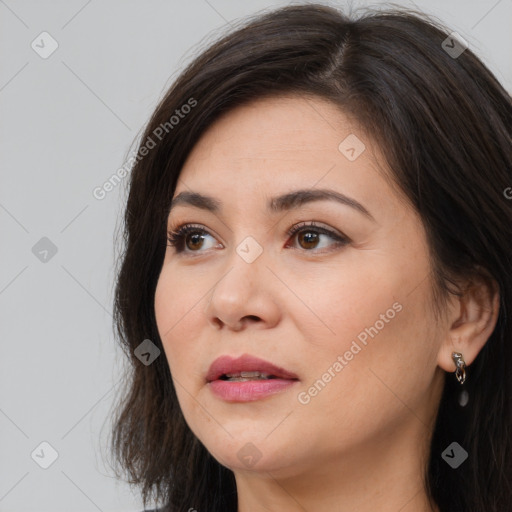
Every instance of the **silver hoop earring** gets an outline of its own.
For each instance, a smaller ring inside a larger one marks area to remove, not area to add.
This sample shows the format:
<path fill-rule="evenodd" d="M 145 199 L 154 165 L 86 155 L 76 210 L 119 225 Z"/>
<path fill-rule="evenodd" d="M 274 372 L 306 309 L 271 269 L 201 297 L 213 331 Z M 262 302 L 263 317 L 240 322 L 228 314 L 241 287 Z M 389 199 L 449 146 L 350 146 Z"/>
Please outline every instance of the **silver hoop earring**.
<path fill-rule="evenodd" d="M 466 366 L 465 362 L 461 353 L 453 352 L 452 354 L 452 358 L 454 362 L 456 367 L 455 374 L 457 379 L 461 385 L 465 383 L 466 377 Z"/>

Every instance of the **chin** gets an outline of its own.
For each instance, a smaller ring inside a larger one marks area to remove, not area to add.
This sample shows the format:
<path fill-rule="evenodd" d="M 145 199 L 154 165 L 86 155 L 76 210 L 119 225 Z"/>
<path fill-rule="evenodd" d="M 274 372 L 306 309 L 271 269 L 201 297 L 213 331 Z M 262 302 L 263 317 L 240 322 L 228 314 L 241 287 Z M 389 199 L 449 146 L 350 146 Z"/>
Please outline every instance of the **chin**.
<path fill-rule="evenodd" d="M 260 432 L 251 434 L 246 431 L 240 435 L 228 429 L 234 437 L 228 440 L 224 438 L 215 442 L 203 443 L 212 456 L 222 465 L 233 471 L 270 472 L 290 475 L 296 471 L 297 462 L 296 442 L 290 447 L 285 446 L 286 440 L 277 438 L 271 439 L 265 439 L 265 435 Z"/>

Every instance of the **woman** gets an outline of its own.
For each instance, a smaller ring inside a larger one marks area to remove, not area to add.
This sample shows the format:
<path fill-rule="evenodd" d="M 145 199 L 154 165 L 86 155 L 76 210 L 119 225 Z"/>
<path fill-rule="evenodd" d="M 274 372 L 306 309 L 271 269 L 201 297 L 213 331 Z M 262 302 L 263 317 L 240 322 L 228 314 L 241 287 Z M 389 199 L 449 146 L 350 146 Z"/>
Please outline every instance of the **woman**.
<path fill-rule="evenodd" d="M 427 16 L 411 11 L 369 12 L 356 20 L 322 4 L 286 7 L 250 20 L 202 53 L 180 76 L 157 107 L 143 135 L 131 177 L 125 217 L 125 249 L 116 287 L 116 320 L 121 343 L 133 364 L 126 396 L 120 405 L 113 434 L 113 451 L 134 484 L 141 485 L 145 506 L 152 495 L 171 511 L 372 511 L 505 512 L 512 500 L 511 375 L 506 365 L 512 358 L 510 307 L 512 299 L 511 97 L 461 39 Z"/>

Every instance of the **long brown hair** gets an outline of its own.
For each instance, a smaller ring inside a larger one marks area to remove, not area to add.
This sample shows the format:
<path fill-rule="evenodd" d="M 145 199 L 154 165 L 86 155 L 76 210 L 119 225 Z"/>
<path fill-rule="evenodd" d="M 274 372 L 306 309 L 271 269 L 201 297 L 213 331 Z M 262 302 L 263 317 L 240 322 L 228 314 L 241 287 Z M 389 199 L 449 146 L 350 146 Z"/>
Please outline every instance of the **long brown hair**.
<path fill-rule="evenodd" d="M 124 221 L 124 244 L 115 290 L 115 319 L 118 338 L 129 362 L 125 395 L 118 403 L 112 435 L 112 452 L 133 485 L 140 486 L 145 506 L 152 497 L 172 511 L 237 511 L 237 494 L 233 472 L 218 463 L 188 428 L 179 406 L 155 321 L 154 294 L 166 248 L 166 223 L 170 202 L 184 161 L 203 133 L 221 114 L 251 100 L 281 93 L 318 96 L 334 103 L 355 120 L 380 147 L 397 185 L 404 191 L 425 225 L 432 257 L 433 274 L 440 305 L 454 289 L 455 278 L 486 271 L 500 287 L 500 312 L 495 330 L 468 371 L 469 404 L 464 408 L 457 407 L 455 379 L 447 379 L 440 404 L 425 476 L 425 490 L 442 512 L 505 512 L 512 504 L 512 371 L 506 366 L 512 359 L 512 337 L 510 311 L 512 296 L 512 187 L 511 97 L 471 50 L 448 38 L 451 31 L 433 18 L 413 10 L 365 11 L 361 17 L 349 16 L 332 7 L 311 4 L 290 6 L 254 16 L 206 49 L 180 75 L 155 109 L 139 144 L 139 155 L 131 172 Z M 455 440 L 469 453 L 469 460 L 454 471 L 442 458 L 440 453 Z M 145 366 L 134 353 L 136 348 L 147 338 L 163 352 L 152 364 Z"/>

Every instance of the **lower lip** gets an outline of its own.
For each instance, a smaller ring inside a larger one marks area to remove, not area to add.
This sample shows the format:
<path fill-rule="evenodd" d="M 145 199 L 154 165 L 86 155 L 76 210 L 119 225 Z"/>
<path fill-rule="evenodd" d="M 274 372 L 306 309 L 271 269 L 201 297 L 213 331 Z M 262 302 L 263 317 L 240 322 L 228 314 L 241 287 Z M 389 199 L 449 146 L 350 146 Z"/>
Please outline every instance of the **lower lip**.
<path fill-rule="evenodd" d="M 257 380 L 241 382 L 237 381 L 216 380 L 209 382 L 209 386 L 212 392 L 223 400 L 231 402 L 246 402 L 259 400 L 271 395 L 278 393 L 292 386 L 299 381 L 296 380 L 282 379 L 271 379 L 267 380 Z"/>

